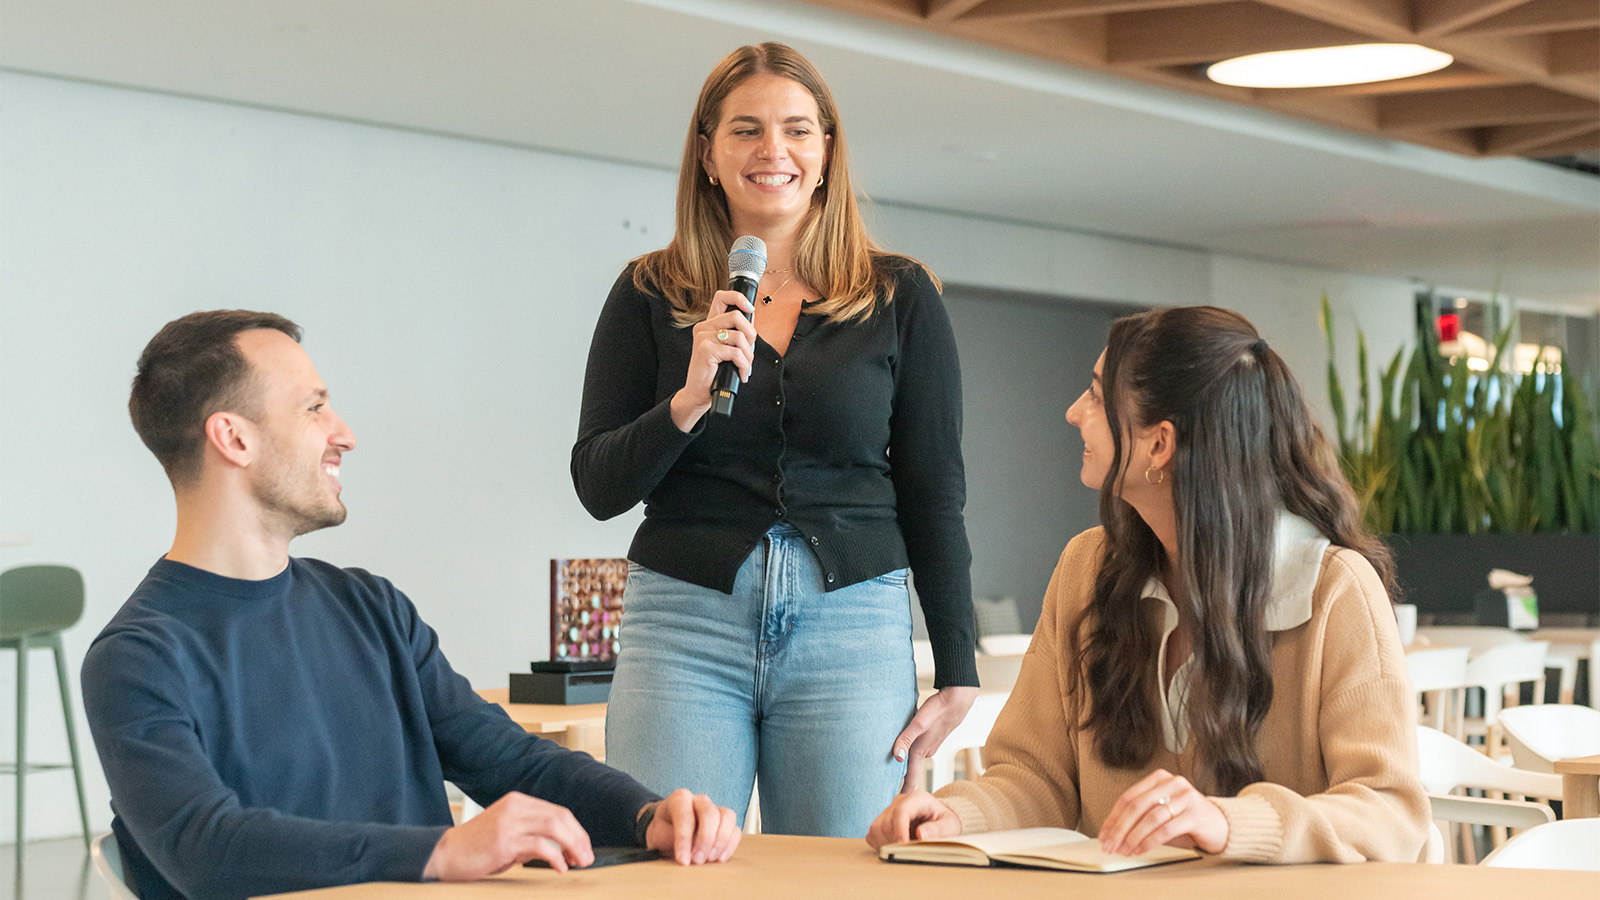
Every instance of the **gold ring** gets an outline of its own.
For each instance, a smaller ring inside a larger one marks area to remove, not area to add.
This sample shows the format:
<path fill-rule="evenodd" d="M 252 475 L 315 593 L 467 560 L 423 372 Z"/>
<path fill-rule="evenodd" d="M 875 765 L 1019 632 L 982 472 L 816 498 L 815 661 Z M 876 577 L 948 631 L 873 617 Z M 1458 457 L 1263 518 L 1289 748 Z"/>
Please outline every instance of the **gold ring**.
<path fill-rule="evenodd" d="M 717 331 L 716 336 L 717 340 L 722 343 L 727 343 L 729 336 L 729 332 L 724 329 Z"/>

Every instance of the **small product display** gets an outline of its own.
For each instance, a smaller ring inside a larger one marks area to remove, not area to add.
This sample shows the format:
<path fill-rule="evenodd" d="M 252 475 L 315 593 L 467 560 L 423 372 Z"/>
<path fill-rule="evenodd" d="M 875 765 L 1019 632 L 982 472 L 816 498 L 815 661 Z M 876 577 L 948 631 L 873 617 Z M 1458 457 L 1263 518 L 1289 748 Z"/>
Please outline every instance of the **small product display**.
<path fill-rule="evenodd" d="M 628 563 L 626 559 L 553 559 L 551 563 L 551 632 L 550 661 L 614 662 L 619 648 L 618 631 L 623 610 L 623 594 L 627 579 Z"/>

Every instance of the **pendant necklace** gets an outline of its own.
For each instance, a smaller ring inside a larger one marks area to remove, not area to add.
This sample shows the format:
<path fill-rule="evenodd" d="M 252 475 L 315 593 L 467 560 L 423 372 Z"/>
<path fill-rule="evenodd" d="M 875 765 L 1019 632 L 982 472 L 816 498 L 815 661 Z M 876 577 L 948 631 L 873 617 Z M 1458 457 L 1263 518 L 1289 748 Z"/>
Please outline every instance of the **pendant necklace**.
<path fill-rule="evenodd" d="M 792 274 L 780 284 L 778 288 L 761 298 L 764 305 L 770 305 L 774 300 L 773 295 L 782 291 L 792 279 Z M 766 270 L 771 274 L 778 274 L 792 272 L 792 266 L 788 268 L 779 270 Z"/>

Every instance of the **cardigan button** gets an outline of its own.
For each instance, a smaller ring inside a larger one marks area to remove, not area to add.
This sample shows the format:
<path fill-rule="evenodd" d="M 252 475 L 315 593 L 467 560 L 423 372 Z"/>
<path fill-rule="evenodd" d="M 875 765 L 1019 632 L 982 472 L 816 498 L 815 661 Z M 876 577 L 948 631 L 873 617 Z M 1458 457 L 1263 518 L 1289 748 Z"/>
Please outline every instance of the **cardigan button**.
<path fill-rule="evenodd" d="M 782 398 L 778 398 L 774 400 L 774 406 L 781 406 L 782 402 Z"/>
<path fill-rule="evenodd" d="M 813 546 L 819 545 L 819 539 L 813 535 L 809 540 L 810 544 Z"/>
<path fill-rule="evenodd" d="M 835 579 L 835 574 L 830 572 L 826 576 L 826 582 L 830 584 L 834 583 Z"/>

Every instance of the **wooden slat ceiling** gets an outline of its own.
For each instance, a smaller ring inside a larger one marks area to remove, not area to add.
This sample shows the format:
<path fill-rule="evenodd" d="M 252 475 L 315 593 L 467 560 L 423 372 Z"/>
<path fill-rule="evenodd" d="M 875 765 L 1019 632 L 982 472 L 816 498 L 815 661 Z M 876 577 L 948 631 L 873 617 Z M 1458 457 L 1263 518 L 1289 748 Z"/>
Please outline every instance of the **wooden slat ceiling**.
<path fill-rule="evenodd" d="M 1549 157 L 1600 151 L 1600 0 L 806 0 L 814 4 L 924 28 L 934 32 L 1060 62 L 1180 88 L 1365 133 L 1377 134 L 1472 156 Z M 1371 84 L 1315 89 L 1261 90 L 1216 85 L 1203 76 L 1206 64 L 1246 53 L 1371 42 L 1414 42 L 1453 54 L 1453 65 L 1428 75 Z"/>

